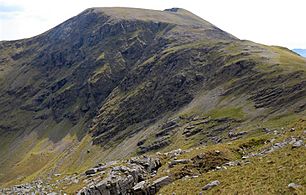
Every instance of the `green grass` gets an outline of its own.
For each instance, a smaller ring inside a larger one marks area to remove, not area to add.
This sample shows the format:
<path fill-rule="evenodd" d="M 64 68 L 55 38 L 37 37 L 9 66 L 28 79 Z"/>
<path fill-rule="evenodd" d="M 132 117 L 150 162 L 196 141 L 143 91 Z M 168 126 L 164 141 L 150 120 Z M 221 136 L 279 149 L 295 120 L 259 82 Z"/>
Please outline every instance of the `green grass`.
<path fill-rule="evenodd" d="M 105 58 L 105 53 L 104 52 L 100 54 L 96 60 L 97 61 L 106 59 Z"/>
<path fill-rule="evenodd" d="M 224 107 L 226 108 L 215 109 L 209 112 L 208 115 L 214 118 L 221 118 L 226 117 L 238 119 L 243 119 L 245 115 L 241 107 Z"/>
<path fill-rule="evenodd" d="M 297 183 L 304 186 L 304 187 L 296 191 L 297 194 L 303 194 L 305 191 L 306 180 L 305 171 L 305 166 L 306 156 L 305 149 L 301 148 L 296 150 L 293 150 L 287 147 L 287 148 L 278 151 L 268 157 L 252 159 L 250 164 L 242 167 L 239 166 L 220 171 L 204 173 L 198 178 L 186 180 L 182 180 L 177 181 L 171 185 L 165 187 L 158 193 L 163 194 L 170 194 L 173 192 L 177 194 L 199 194 L 203 186 L 214 180 L 219 180 L 222 184 L 204 193 L 211 194 L 285 194 L 291 194 L 294 192 L 287 188 L 287 185 L 292 182 Z"/>
<path fill-rule="evenodd" d="M 202 174 L 197 178 L 186 178 L 180 179 L 171 184 L 164 187 L 159 191 L 159 194 L 170 194 L 174 193 L 178 195 L 188 194 L 198 194 L 202 191 L 202 187 L 213 180 L 218 180 L 221 182 L 220 186 L 215 187 L 203 193 L 208 194 L 304 194 L 306 187 L 306 151 L 304 147 L 293 149 L 289 146 L 262 157 L 255 157 L 250 159 L 250 163 L 245 165 L 233 167 L 229 167 L 225 170 L 215 171 L 211 171 Z M 268 137 L 272 138 L 273 135 L 264 135 L 260 137 L 248 138 L 233 142 L 230 144 L 223 144 L 206 147 L 205 149 L 194 150 L 179 157 L 180 158 L 189 158 L 205 151 L 218 149 L 225 154 L 228 158 L 233 159 L 237 158 L 235 151 L 239 148 L 243 147 L 248 151 L 259 151 L 268 146 L 264 142 Z M 304 120 L 299 120 L 293 125 L 297 130 L 293 132 L 288 131 L 280 137 L 278 139 L 279 141 L 291 136 L 299 137 L 303 134 L 306 124 Z M 292 190 L 287 187 L 292 182 L 302 185 L 302 188 L 296 190 Z M 174 174 L 173 172 L 181 171 L 180 166 L 170 171 L 169 175 Z M 167 168 L 162 168 L 163 171 L 166 172 Z"/>
<path fill-rule="evenodd" d="M 260 125 L 265 126 L 271 128 L 276 128 L 285 127 L 291 124 L 293 124 L 297 122 L 301 117 L 301 116 L 293 114 L 283 114 L 281 115 L 275 116 L 267 120 L 262 122 Z"/>
<path fill-rule="evenodd" d="M 283 48 L 274 46 L 275 47 L 270 47 L 278 56 L 277 60 L 278 59 L 280 63 L 280 66 L 286 70 L 292 71 L 296 71 L 300 70 L 306 72 L 306 59 L 300 56 L 299 56 L 291 51 Z"/>

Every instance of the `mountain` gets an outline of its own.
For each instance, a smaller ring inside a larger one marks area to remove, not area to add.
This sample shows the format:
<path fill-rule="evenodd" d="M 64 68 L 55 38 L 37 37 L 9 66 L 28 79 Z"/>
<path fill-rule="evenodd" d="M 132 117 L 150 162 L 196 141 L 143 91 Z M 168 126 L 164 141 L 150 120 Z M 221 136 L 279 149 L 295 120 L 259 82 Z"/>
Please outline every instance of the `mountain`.
<path fill-rule="evenodd" d="M 264 147 L 267 140 L 280 139 L 272 133 L 292 128 L 297 129 L 294 134 L 300 133 L 304 127 L 306 101 L 306 60 L 285 48 L 258 44 L 253 42 L 239 39 L 186 10 L 179 8 L 173 8 L 162 11 L 128 8 L 90 8 L 44 33 L 28 39 L 0 42 L 0 187 L 7 187 L 17 184 L 33 182 L 38 185 L 55 182 L 53 190 L 62 190 L 72 193 L 92 184 L 83 174 L 92 166 L 94 174 L 103 163 L 114 165 L 113 160 L 121 160 L 140 155 L 150 155 L 159 152 L 165 153 L 180 148 L 190 155 L 197 153 L 190 152 L 193 148 L 205 146 L 218 149 L 226 155 L 221 158 L 217 157 L 218 166 L 241 155 L 243 150 L 250 151 Z M 166 157 L 162 161 L 151 166 L 144 160 L 127 162 L 137 162 L 144 167 L 142 177 L 134 178 L 133 183 L 144 180 L 151 175 L 145 171 L 165 170 Z M 174 174 L 176 179 L 184 177 L 183 171 Z M 281 180 L 285 182 L 300 176 L 298 171 L 295 176 Z M 237 139 L 231 149 L 226 147 Z M 200 163 L 201 159 L 194 158 L 194 163 Z M 208 158 L 214 158 L 214 153 L 209 153 Z M 288 136 L 284 133 L 276 133 L 275 135 Z M 49 184 L 44 189 L 53 188 Z M 67 181 L 67 186 L 62 186 Z"/>
<path fill-rule="evenodd" d="M 306 57 L 306 49 L 293 49 L 293 51 L 300 55 L 304 57 Z"/>

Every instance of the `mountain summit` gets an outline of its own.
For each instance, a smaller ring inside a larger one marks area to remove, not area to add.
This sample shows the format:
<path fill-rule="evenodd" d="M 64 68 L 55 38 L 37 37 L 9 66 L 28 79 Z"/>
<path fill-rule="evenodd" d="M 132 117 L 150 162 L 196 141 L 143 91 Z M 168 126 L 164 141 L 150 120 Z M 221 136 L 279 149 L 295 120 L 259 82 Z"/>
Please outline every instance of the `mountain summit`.
<path fill-rule="evenodd" d="M 114 8 L 90 8 L 44 33 L 28 39 L 0 42 L 0 185 L 7 186 L 40 178 L 49 179 L 58 174 L 68 175 L 79 174 L 91 167 L 106 162 L 143 154 L 151 154 L 159 151 L 163 152 L 179 148 L 187 149 L 204 145 L 222 144 L 248 135 L 261 135 L 263 131 L 272 128 L 282 128 L 305 116 L 306 98 L 306 60 L 285 48 L 267 46 L 244 40 L 240 40 L 188 11 L 180 8 L 173 8 L 162 11 L 118 7 Z M 153 168 L 145 168 L 150 172 L 163 165 L 154 164 Z M 78 190 L 84 186 L 76 185 L 69 190 Z"/>
<path fill-rule="evenodd" d="M 127 20 L 133 20 L 158 22 L 165 23 L 181 25 L 190 25 L 205 26 L 208 28 L 212 27 L 212 25 L 201 18 L 188 11 L 184 9 L 179 8 L 175 8 L 167 9 L 163 11 L 132 8 L 113 7 L 108 8 L 91 8 L 84 11 L 81 15 L 84 14 L 94 13 L 104 15 L 110 17 L 110 20 L 114 21 Z"/>

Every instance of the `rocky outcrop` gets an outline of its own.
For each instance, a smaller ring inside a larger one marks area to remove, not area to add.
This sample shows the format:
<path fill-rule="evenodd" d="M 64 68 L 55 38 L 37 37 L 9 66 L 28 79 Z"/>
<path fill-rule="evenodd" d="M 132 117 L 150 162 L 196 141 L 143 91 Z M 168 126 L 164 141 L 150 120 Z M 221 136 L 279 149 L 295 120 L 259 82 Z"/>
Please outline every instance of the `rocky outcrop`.
<path fill-rule="evenodd" d="M 136 157 L 132 158 L 127 161 L 126 165 L 118 166 L 114 166 L 110 168 L 105 178 L 97 183 L 88 185 L 88 186 L 77 193 L 80 195 L 93 195 L 91 194 L 113 195 L 136 194 L 142 192 L 147 191 L 146 186 L 146 180 L 156 173 L 156 172 L 161 165 L 160 159 L 156 158 L 144 156 L 140 157 Z M 153 186 L 157 189 L 167 181 L 161 180 L 163 181 L 153 183 L 152 185 L 148 186 L 149 189 L 153 188 Z M 93 168 L 85 172 L 85 174 L 89 175 L 97 173 L 97 168 Z"/>
<path fill-rule="evenodd" d="M 153 181 L 151 185 L 149 186 L 147 192 L 148 190 L 148 194 L 152 194 L 152 195 L 157 193 L 161 187 L 162 187 L 171 183 L 172 181 L 171 177 L 167 176 L 163 176 L 165 177 L 158 178 L 158 179 Z"/>
<path fill-rule="evenodd" d="M 237 150 L 243 150 L 243 156 L 230 160 L 224 150 L 216 150 L 214 149 L 206 151 L 207 146 L 202 146 L 186 150 L 178 149 L 163 153 L 158 152 L 154 155 L 150 156 L 139 156 L 119 161 L 112 161 L 105 163 L 101 163 L 89 169 L 82 174 L 75 174 L 62 177 L 62 174 L 54 174 L 52 181 L 56 180 L 56 183 L 51 183 L 44 181 L 36 181 L 31 183 L 13 186 L 12 188 L 0 189 L 3 194 L 16 193 L 63 193 L 57 190 L 57 186 L 64 184 L 68 186 L 72 184 L 85 185 L 85 187 L 78 192 L 78 194 L 89 195 L 95 194 L 100 195 L 122 194 L 149 195 L 158 194 L 160 189 L 174 182 L 179 179 L 186 180 L 191 180 L 200 176 L 205 176 L 208 171 L 216 171 L 225 170 L 231 167 L 238 166 L 242 167 L 252 162 L 251 158 L 262 157 L 268 158 L 269 154 L 286 147 L 292 151 L 300 150 L 304 146 L 305 134 L 287 136 L 286 133 L 295 133 L 293 129 L 290 130 L 279 130 L 275 135 L 276 129 L 270 139 L 246 140 L 242 143 L 238 142 Z M 204 191 L 210 190 L 221 184 L 217 179 L 208 183 L 200 189 Z M 301 186 L 297 184 L 293 183 L 287 186 L 292 190 L 298 190 Z M 259 151 L 251 149 L 253 145 L 261 146 Z M 281 135 L 286 135 L 277 142 L 276 139 Z M 194 157 L 187 158 L 191 153 Z M 267 161 L 267 163 L 275 163 L 272 161 Z M 253 152 L 247 154 L 248 150 Z M 163 169 L 159 169 L 162 165 Z"/>
<path fill-rule="evenodd" d="M 170 142 L 170 137 L 168 136 L 163 136 L 165 137 L 161 137 L 157 139 L 153 142 L 148 145 L 143 145 L 139 146 L 140 150 L 139 152 L 140 154 L 155 150 L 157 150 L 167 146 L 170 145 L 171 141 Z"/>

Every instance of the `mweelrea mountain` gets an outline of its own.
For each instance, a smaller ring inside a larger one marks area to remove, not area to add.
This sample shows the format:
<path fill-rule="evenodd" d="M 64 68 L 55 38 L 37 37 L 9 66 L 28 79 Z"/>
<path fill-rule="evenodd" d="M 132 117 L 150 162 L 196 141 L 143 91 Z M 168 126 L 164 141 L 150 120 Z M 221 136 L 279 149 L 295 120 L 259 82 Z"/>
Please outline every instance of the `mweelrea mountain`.
<path fill-rule="evenodd" d="M 163 11 L 115 7 L 111 8 L 90 8 L 42 34 L 28 39 L 0 42 L 0 185 L 2 189 L 9 187 L 3 193 L 32 191 L 105 194 L 139 193 L 133 188 L 138 182 L 142 193 L 153 194 L 160 191 L 165 194 L 190 190 L 197 194 L 204 190 L 210 193 L 274 193 L 305 192 L 305 148 L 306 68 L 306 59 L 283 47 L 264 45 L 245 40 L 241 40 L 186 10 L 174 7 Z M 106 174 L 118 175 L 120 171 L 128 174 L 107 182 L 117 186 L 131 176 L 133 167 L 139 173 L 123 187 L 100 187 L 90 188 L 103 179 L 112 179 Z M 283 145 L 271 153 L 265 151 L 277 142 Z M 253 177 L 244 180 L 240 186 L 235 175 L 245 179 L 252 171 Z M 211 180 L 219 180 L 210 187 L 201 188 Z M 238 160 L 243 157 L 250 159 L 249 164 Z M 262 159 L 270 159 L 268 169 Z M 230 162 L 234 165 L 230 170 L 225 164 Z M 295 187 L 286 186 L 291 182 L 297 183 Z M 270 171 L 270 176 L 265 176 L 265 169 Z M 180 151 L 171 156 L 169 151 Z M 257 156 L 248 154 L 256 151 Z M 103 191 L 93 191 L 97 188 Z"/>

